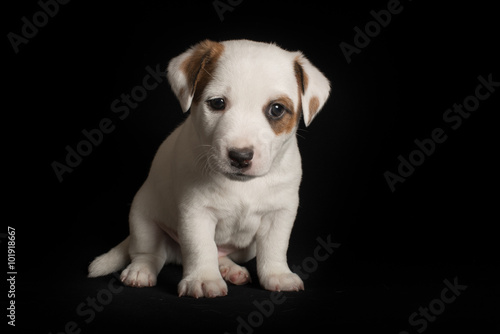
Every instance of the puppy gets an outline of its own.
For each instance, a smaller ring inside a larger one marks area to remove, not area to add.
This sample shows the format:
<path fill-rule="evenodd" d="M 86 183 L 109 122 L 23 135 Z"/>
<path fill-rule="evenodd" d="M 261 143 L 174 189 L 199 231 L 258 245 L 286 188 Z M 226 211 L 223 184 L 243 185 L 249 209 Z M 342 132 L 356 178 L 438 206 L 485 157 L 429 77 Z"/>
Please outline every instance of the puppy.
<path fill-rule="evenodd" d="M 179 296 L 206 297 L 223 296 L 227 294 L 227 281 L 234 284 L 244 284 L 252 280 L 247 269 L 237 265 L 256 257 L 259 282 L 265 289 L 277 291 L 297 291 L 305 288 L 301 279 L 289 269 L 286 256 L 290 235 L 299 203 L 298 192 L 302 173 L 300 156 L 295 135 L 302 115 L 307 127 L 321 109 L 329 95 L 330 85 L 326 77 L 299 52 L 289 52 L 275 45 L 245 40 L 232 40 L 218 43 L 206 39 L 170 61 L 168 68 L 168 80 L 184 112 L 190 111 L 189 116 L 161 145 L 153 161 L 149 175 L 133 200 L 129 216 L 130 236 L 108 252 L 96 258 L 89 266 L 89 277 L 102 276 L 123 268 L 121 279 L 125 285 L 136 287 L 154 287 L 159 272 L 166 263 L 183 264 L 183 277 L 178 286 Z"/>

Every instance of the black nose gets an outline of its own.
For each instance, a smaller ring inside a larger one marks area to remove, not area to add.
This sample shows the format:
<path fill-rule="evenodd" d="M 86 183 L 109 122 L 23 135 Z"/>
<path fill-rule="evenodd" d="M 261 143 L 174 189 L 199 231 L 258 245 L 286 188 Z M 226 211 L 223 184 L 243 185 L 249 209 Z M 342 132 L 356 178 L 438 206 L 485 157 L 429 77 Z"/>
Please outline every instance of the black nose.
<path fill-rule="evenodd" d="M 230 159 L 231 165 L 235 167 L 240 169 L 249 167 L 254 154 L 253 150 L 250 148 L 243 148 L 239 149 L 235 148 L 231 148 L 228 153 Z"/>

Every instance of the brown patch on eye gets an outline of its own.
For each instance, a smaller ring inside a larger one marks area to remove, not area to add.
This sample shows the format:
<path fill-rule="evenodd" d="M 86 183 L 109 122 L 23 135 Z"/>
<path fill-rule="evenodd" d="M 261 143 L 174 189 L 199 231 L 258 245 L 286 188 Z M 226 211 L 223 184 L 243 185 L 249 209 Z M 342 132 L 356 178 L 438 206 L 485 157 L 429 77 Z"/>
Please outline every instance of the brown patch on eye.
<path fill-rule="evenodd" d="M 182 63 L 181 68 L 187 78 L 188 84 L 191 89 L 191 94 L 195 103 L 200 101 L 201 95 L 207 85 L 212 78 L 211 73 L 215 70 L 217 62 L 224 50 L 224 45 L 220 43 L 207 40 L 205 40 L 196 45 L 192 55 L 189 57 Z"/>
<path fill-rule="evenodd" d="M 309 103 L 309 120 L 312 120 L 314 117 L 319 108 L 320 102 L 318 97 L 316 96 L 312 96 Z"/>
<path fill-rule="evenodd" d="M 298 122 L 300 116 L 299 112 L 294 110 L 294 105 L 292 100 L 287 96 L 283 95 L 271 100 L 263 106 L 263 111 L 271 126 L 271 127 L 276 135 L 280 135 L 284 133 L 290 133 L 295 127 Z M 269 110 L 273 104 L 279 104 L 283 105 L 286 110 L 283 116 L 278 119 L 274 119 L 269 116 Z"/>

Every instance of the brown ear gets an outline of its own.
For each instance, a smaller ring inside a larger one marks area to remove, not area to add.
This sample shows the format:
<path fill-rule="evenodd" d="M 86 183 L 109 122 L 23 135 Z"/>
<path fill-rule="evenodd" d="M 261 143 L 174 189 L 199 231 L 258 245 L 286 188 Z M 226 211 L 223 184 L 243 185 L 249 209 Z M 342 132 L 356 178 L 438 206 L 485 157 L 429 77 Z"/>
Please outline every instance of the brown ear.
<path fill-rule="evenodd" d="M 172 59 L 169 63 L 167 71 L 167 77 L 170 84 L 181 105 L 183 112 L 186 112 L 190 107 L 193 101 L 198 103 L 201 94 L 211 78 L 210 74 L 214 71 L 217 62 L 224 49 L 223 44 L 209 40 L 205 40 L 193 46 L 185 52 L 178 56 Z"/>
<path fill-rule="evenodd" d="M 321 109 L 329 96 L 330 88 L 330 84 L 327 78 L 313 65 L 310 62 L 302 53 L 298 52 L 294 62 L 294 69 L 301 96 L 301 100 L 303 113 L 303 117 L 306 127 L 310 124 L 317 114 Z"/>

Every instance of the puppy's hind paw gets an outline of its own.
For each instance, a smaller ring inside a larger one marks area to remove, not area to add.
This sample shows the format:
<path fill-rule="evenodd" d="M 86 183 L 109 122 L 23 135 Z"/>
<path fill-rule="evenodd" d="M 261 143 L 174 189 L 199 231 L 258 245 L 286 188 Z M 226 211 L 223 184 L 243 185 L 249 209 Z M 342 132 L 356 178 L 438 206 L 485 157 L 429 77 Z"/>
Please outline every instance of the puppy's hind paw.
<path fill-rule="evenodd" d="M 220 273 L 225 280 L 233 284 L 238 285 L 242 285 L 251 282 L 250 274 L 247 269 L 236 264 L 227 266 L 223 265 L 219 266 Z"/>
<path fill-rule="evenodd" d="M 244 267 L 240 266 L 227 257 L 219 257 L 219 270 L 222 277 L 227 281 L 233 284 L 238 285 L 242 285 L 252 281 L 248 270 Z"/>

